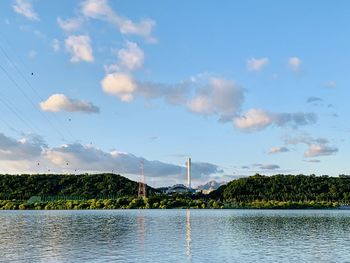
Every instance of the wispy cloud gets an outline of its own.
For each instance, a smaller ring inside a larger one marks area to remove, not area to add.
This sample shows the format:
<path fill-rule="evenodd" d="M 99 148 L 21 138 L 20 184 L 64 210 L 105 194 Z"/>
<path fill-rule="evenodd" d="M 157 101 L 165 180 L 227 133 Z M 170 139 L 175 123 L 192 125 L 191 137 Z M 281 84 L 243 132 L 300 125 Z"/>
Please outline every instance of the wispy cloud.
<path fill-rule="evenodd" d="M 282 146 L 284 147 L 273 147 L 270 149 L 268 153 L 270 154 L 283 153 L 291 151 L 286 147 Z"/>
<path fill-rule="evenodd" d="M 60 41 L 57 39 L 53 39 L 51 43 L 52 49 L 55 51 L 53 52 L 58 52 L 60 49 L 60 45 L 61 47 Z"/>
<path fill-rule="evenodd" d="M 275 170 L 280 169 L 280 166 L 276 164 L 268 164 L 254 163 L 256 164 L 247 165 L 240 167 L 243 169 L 252 169 L 269 170 Z"/>
<path fill-rule="evenodd" d="M 156 38 L 152 36 L 152 32 L 155 25 L 155 21 L 148 19 L 143 19 L 139 22 L 135 22 L 125 17 L 118 15 L 109 5 L 107 0 L 87 0 L 82 3 L 81 8 L 82 14 L 88 18 L 97 19 L 101 20 L 106 21 L 116 26 L 122 34 L 131 35 L 136 35 L 144 37 L 147 41 L 152 43 L 156 42 Z"/>
<path fill-rule="evenodd" d="M 24 16 L 25 17 L 30 20 L 34 20 L 38 21 L 39 20 L 39 16 L 38 15 L 34 10 L 32 4 L 29 0 L 15 0 L 15 2 L 13 6 L 13 10 L 17 13 Z"/>
<path fill-rule="evenodd" d="M 235 117 L 233 121 L 236 128 L 243 131 L 248 132 L 252 132 L 262 130 L 269 126 L 274 125 L 281 127 L 288 125 L 294 127 L 302 126 L 306 125 L 313 124 L 317 121 L 317 116 L 313 113 L 305 113 L 301 112 L 293 113 L 274 113 L 265 111 L 265 110 L 253 108 L 249 110 L 241 116 Z"/>
<path fill-rule="evenodd" d="M 313 157 L 326 156 L 334 154 L 338 152 L 338 148 L 329 146 L 330 145 L 324 144 L 309 144 L 308 149 L 305 151 L 304 156 L 307 157 Z"/>
<path fill-rule="evenodd" d="M 295 145 L 298 144 L 303 144 L 307 145 L 307 149 L 304 153 L 304 157 L 311 158 L 313 157 L 326 156 L 332 155 L 338 152 L 338 148 L 334 146 L 330 146 L 329 144 L 329 140 L 324 138 L 314 138 L 306 134 L 300 134 L 299 136 L 293 137 L 286 137 L 285 140 L 285 144 Z"/>
<path fill-rule="evenodd" d="M 288 64 L 292 70 L 297 72 L 298 71 L 299 71 L 301 67 L 302 61 L 299 57 L 290 57 L 288 60 Z"/>
<path fill-rule="evenodd" d="M 324 84 L 324 87 L 331 89 L 333 89 L 337 87 L 337 85 L 336 81 L 332 80 L 327 82 Z"/>
<path fill-rule="evenodd" d="M 322 99 L 321 98 L 312 96 L 312 97 L 307 98 L 307 103 L 312 103 L 321 102 L 324 100 Z"/>
<path fill-rule="evenodd" d="M 170 85 L 147 82 L 140 82 L 135 80 L 130 74 L 117 72 L 107 74 L 101 82 L 103 91 L 110 95 L 117 96 L 122 102 L 131 102 L 137 96 L 141 97 L 148 100 L 153 99 L 163 99 L 167 102 L 174 105 L 182 105 L 190 111 L 194 113 L 207 116 L 210 115 L 219 116 L 220 121 L 228 121 L 232 120 L 233 116 L 239 111 L 244 100 L 244 89 L 232 81 L 223 78 L 210 76 L 202 77 L 195 79 L 185 81 L 174 85 Z"/>
<path fill-rule="evenodd" d="M 73 33 L 71 32 L 77 31 L 82 28 L 83 20 L 80 18 L 70 18 L 65 20 L 59 17 L 57 18 L 57 22 L 60 28 L 64 31 L 68 33 Z"/>
<path fill-rule="evenodd" d="M 269 59 L 265 57 L 263 58 L 251 58 L 247 60 L 247 69 L 250 71 L 259 71 L 263 69 L 269 62 Z"/>
<path fill-rule="evenodd" d="M 37 52 L 34 50 L 30 50 L 28 54 L 28 57 L 32 59 L 33 59 L 37 56 Z"/>
<path fill-rule="evenodd" d="M 280 166 L 278 165 L 272 164 L 268 164 L 266 165 L 260 165 L 259 168 L 263 170 L 275 170 L 280 169 Z"/>
<path fill-rule="evenodd" d="M 221 121 L 228 121 L 232 119 L 235 114 L 239 111 L 244 100 L 244 89 L 232 81 L 221 78 L 211 77 L 208 83 L 196 89 L 195 96 L 188 101 L 187 106 L 190 111 L 200 114 L 205 115 L 210 115 L 214 114 L 219 115 Z"/>
<path fill-rule="evenodd" d="M 65 41 L 65 45 L 67 52 L 69 52 L 71 56 L 71 60 L 70 61 L 74 63 L 77 63 L 81 61 L 90 62 L 94 61 L 93 51 L 92 50 L 90 37 L 87 35 L 73 35 L 68 37 Z"/>
<path fill-rule="evenodd" d="M 312 159 L 310 160 L 304 160 L 304 162 L 315 163 L 320 163 L 321 161 L 317 159 Z"/>
<path fill-rule="evenodd" d="M 143 66 L 144 60 L 144 54 L 143 50 L 139 48 L 139 47 L 136 43 L 129 41 L 126 42 L 126 47 L 118 51 L 118 57 L 120 61 L 121 66 L 122 66 L 129 70 L 134 70 L 139 68 Z"/>
<path fill-rule="evenodd" d="M 142 67 L 144 62 L 144 53 L 142 49 L 136 43 L 129 41 L 127 41 L 124 48 L 120 49 L 117 54 L 118 58 L 118 62 L 116 64 L 106 65 L 105 64 L 105 69 L 107 73 L 123 72 L 130 72 L 138 69 Z"/>

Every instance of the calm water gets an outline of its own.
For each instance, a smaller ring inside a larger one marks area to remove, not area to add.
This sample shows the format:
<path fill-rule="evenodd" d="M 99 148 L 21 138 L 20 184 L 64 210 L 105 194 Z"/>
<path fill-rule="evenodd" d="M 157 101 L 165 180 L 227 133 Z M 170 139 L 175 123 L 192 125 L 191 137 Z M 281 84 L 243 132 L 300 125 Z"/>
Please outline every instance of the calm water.
<path fill-rule="evenodd" d="M 149 262 L 350 262 L 350 211 L 331 210 L 178 210 L 112 210 L 108 211 L 0 211 L 0 262 Z"/>

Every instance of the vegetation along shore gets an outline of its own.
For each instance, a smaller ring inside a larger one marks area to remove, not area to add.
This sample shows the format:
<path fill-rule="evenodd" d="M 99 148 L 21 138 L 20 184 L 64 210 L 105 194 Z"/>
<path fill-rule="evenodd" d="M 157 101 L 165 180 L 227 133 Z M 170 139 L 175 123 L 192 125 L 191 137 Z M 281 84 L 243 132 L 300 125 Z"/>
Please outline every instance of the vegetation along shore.
<path fill-rule="evenodd" d="M 337 177 L 307 175 L 278 175 L 270 176 L 256 175 L 234 180 L 207 195 L 201 193 L 189 194 L 176 194 L 168 195 L 155 188 L 147 187 L 147 198 L 137 198 L 137 191 L 138 184 L 122 176 L 114 174 L 83 174 L 79 175 L 45 174 L 38 175 L 0 175 L 0 209 L 4 210 L 25 209 L 43 209 L 47 210 L 56 209 L 134 209 L 201 208 L 213 209 L 224 208 L 292 209 L 313 208 L 338 208 L 342 205 L 350 203 L 350 177 L 345 175 Z"/>

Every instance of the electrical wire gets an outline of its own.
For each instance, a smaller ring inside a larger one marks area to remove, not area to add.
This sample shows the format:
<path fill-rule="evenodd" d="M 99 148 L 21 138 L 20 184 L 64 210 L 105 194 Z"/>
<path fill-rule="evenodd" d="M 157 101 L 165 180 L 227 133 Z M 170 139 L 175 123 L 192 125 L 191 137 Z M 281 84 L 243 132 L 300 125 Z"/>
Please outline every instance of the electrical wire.
<path fill-rule="evenodd" d="M 31 84 L 25 75 L 20 69 L 13 61 L 2 46 L 0 44 L 0 50 L 4 55 L 8 61 L 11 65 L 17 72 L 29 87 L 40 101 L 44 101 L 44 100 L 34 87 Z M 64 128 L 73 141 L 76 141 L 76 138 L 75 138 L 67 127 Z M 55 119 L 60 123 L 62 127 L 63 125 L 62 121 L 58 118 Z M 49 123 L 50 121 L 49 119 L 45 117 L 45 118 Z M 53 126 L 52 122 L 49 126 Z M 33 75 L 33 72 L 32 73 Z M 36 109 L 36 106 L 35 107 Z M 55 130 L 55 127 L 54 128 Z"/>

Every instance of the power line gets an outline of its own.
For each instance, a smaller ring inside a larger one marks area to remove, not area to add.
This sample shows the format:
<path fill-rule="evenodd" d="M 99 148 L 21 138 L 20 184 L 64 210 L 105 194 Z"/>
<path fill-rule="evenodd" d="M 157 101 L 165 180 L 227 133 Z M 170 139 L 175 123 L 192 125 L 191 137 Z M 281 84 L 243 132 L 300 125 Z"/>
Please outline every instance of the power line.
<path fill-rule="evenodd" d="M 47 121 L 53 130 L 59 134 L 59 136 L 61 136 L 63 140 L 65 140 L 65 136 L 57 129 L 54 126 L 48 118 L 39 110 L 37 108 L 35 104 L 24 91 L 19 85 L 11 76 L 8 72 L 4 67 L 0 65 L 0 68 L 10 80 L 18 89 L 22 94 L 28 101 L 33 107 L 36 111 L 38 111 L 41 116 Z"/>
<path fill-rule="evenodd" d="M 7 48 L 8 46 L 11 50 L 12 49 L 12 54 L 16 57 L 19 62 L 20 60 L 20 64 L 21 62 L 22 64 L 27 70 L 32 72 L 29 67 L 21 57 L 15 52 L 13 52 L 15 51 L 11 48 L 14 46 L 12 42 L 11 42 L 6 38 L 2 32 L 0 32 L 0 36 L 7 44 Z"/>
<path fill-rule="evenodd" d="M 25 75 L 11 58 L 7 53 L 4 48 L 0 45 L 0 50 L 6 58 L 11 65 L 17 72 L 22 78 L 29 87 L 37 97 L 40 101 L 44 101 L 44 100 L 34 87 L 31 84 Z M 61 124 L 58 126 L 65 126 L 65 129 L 66 131 L 73 141 L 77 140 L 76 139 L 72 134 L 70 131 L 62 122 L 59 118 L 54 118 Z M 52 128 L 56 130 L 56 127 L 53 127 L 53 125 L 49 119 L 40 111 L 40 113 L 46 120 L 50 125 Z M 61 135 L 64 139 L 64 135 L 61 132 L 57 131 Z M 22 61 L 22 64 L 26 66 L 28 68 L 20 58 L 17 58 Z M 35 104 L 34 106 L 32 102 L 30 103 L 37 109 Z M 24 94 L 26 98 L 30 100 L 30 99 Z M 3 36 L 2 38 L 6 40 Z M 24 93 L 22 89 L 22 94 Z M 33 71 L 31 74 L 33 75 Z"/>
<path fill-rule="evenodd" d="M 22 94 L 28 101 L 40 114 L 57 134 L 62 137 L 63 140 L 65 140 L 65 136 L 61 132 L 60 130 L 56 129 L 55 125 L 51 121 L 44 113 L 37 108 L 37 106 L 24 90 L 19 84 L 4 67 L 0 65 L 0 68 L 15 86 Z M 45 101 L 33 86 L 18 65 L 15 60 L 10 57 L 5 48 L 0 45 L 0 50 L 6 58 L 10 64 L 16 71 L 21 77 L 35 95 L 40 101 Z M 16 107 L 10 105 L 0 98 L 0 99 L 9 110 L 15 114 L 18 119 L 19 119 L 34 131 L 35 131 L 31 124 L 26 121 L 21 115 L 20 111 L 16 111 Z M 65 123 L 62 122 L 60 118 L 55 115 L 52 116 L 55 118 L 57 126 L 61 128 L 75 141 L 76 141 L 75 137 L 72 134 Z M 32 71 L 17 55 L 17 61 L 21 61 L 23 67 L 24 65 L 29 72 L 31 72 L 32 77 L 34 75 L 34 71 Z M 2 37 L 8 44 L 10 50 L 12 45 L 10 45 L 8 41 L 0 32 L 0 37 Z M 13 57 L 17 54 L 12 50 Z M 66 164 L 68 168 L 68 159 Z M 78 170 L 75 168 L 75 172 Z M 37 164 L 40 165 L 40 163 Z"/>
<path fill-rule="evenodd" d="M 23 118 L 22 119 L 21 113 L 17 110 L 16 109 L 10 102 L 3 99 L 4 97 L 1 93 L 0 95 L 0 100 L 5 106 L 10 111 L 22 122 L 32 131 L 37 133 L 35 128 L 29 122 Z"/>
<path fill-rule="evenodd" d="M 12 127 L 11 126 L 5 119 L 1 118 L 0 117 L 0 121 L 4 123 L 10 130 L 14 128 Z"/>
<path fill-rule="evenodd" d="M 28 80 L 27 78 L 16 64 L 12 60 L 0 44 L 0 49 L 12 66 L 13 67 L 14 67 L 17 72 L 22 78 L 30 88 L 40 101 L 44 101 L 44 99 L 31 84 Z M 66 129 L 66 130 L 68 134 L 74 142 L 76 140 L 75 138 L 69 130 L 70 129 Z M 55 119 L 60 123 L 62 127 L 63 125 L 62 121 L 58 118 Z M 31 74 L 33 75 L 33 71 Z M 65 128 L 67 128 L 66 126 Z"/>

